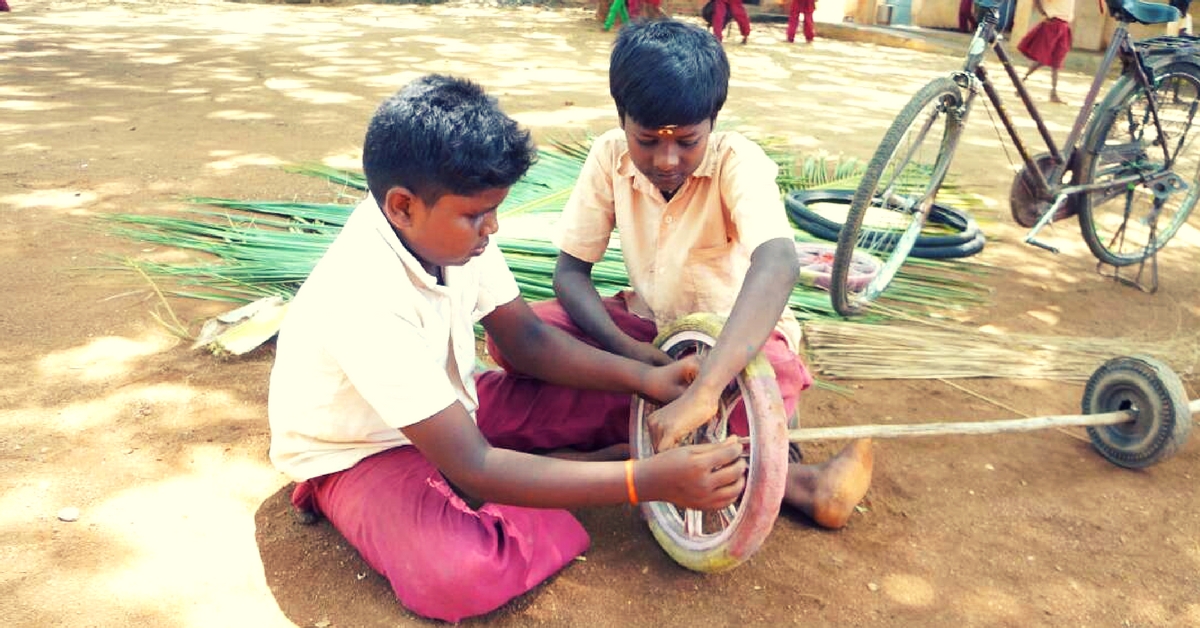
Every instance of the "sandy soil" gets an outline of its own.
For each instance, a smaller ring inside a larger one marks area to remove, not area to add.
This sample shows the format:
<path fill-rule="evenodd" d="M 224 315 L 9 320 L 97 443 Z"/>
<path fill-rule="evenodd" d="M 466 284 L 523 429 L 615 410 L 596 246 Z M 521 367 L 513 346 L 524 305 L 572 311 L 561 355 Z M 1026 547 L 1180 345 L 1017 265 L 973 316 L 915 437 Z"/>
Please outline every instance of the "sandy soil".
<path fill-rule="evenodd" d="M 615 122 L 607 92 L 606 53 L 612 34 L 601 32 L 588 9 L 500 9 L 469 6 L 270 6 L 212 3 L 13 0 L 14 14 L 0 14 L 0 328 L 0 620 L 8 626 L 371 626 L 424 624 L 397 604 L 387 587 L 327 525 L 299 526 L 286 510 L 287 483 L 268 463 L 265 405 L 270 350 L 226 362 L 189 350 L 153 317 L 170 315 L 143 280 L 112 268 L 125 256 L 172 254 L 110 236 L 95 217 L 115 212 L 169 213 L 184 210 L 188 196 L 332 201 L 341 190 L 278 167 L 298 160 L 355 166 L 364 125 L 377 101 L 420 72 L 439 71 L 467 74 L 484 84 L 539 137 L 603 130 Z M 1195 491 L 1200 451 L 1192 442 L 1170 461 L 1142 472 L 1121 471 L 1096 455 L 1075 429 L 1011 435 L 878 441 L 877 476 L 864 507 L 843 532 L 823 532 L 785 511 L 759 554 L 727 575 L 698 575 L 679 568 L 660 550 L 632 509 L 617 506 L 578 512 L 595 541 L 585 560 L 485 619 L 496 625 L 661 626 L 665 625 L 1200 626 L 1200 511 Z M 955 172 L 989 207 L 980 215 L 994 241 L 980 258 L 1003 270 L 988 278 L 993 304 L 966 314 L 967 323 L 1006 331 L 1129 338 L 1129 348 L 1196 328 L 1200 310 L 1196 273 L 1200 235 L 1191 226 L 1161 255 L 1161 291 L 1151 296 L 1099 277 L 1073 222 L 1054 228 L 1058 256 L 1022 246 L 1006 204 L 1011 169 L 987 116 L 978 109 Z M 923 82 L 958 65 L 955 57 L 822 39 L 810 47 L 785 45 L 781 25 L 756 25 L 749 46 L 728 46 L 736 77 L 722 123 L 755 135 L 784 137 L 800 150 L 868 157 L 896 111 Z M 1077 412 L 1082 385 L 1048 381 L 977 379 L 947 381 L 851 381 L 852 397 L 814 390 L 803 401 L 805 425 L 1002 418 Z M 193 330 L 222 307 L 198 301 L 171 300 L 172 311 Z M 1061 91 L 1079 103 L 1087 77 L 1067 73 Z M 1071 112 L 1057 107 L 1049 115 L 1052 133 L 1065 137 Z M 827 456 L 839 443 L 809 447 L 813 460 Z M 59 521 L 62 508 L 79 508 L 78 521 Z M 1036 77 L 1035 94 L 1045 97 L 1048 77 Z"/>

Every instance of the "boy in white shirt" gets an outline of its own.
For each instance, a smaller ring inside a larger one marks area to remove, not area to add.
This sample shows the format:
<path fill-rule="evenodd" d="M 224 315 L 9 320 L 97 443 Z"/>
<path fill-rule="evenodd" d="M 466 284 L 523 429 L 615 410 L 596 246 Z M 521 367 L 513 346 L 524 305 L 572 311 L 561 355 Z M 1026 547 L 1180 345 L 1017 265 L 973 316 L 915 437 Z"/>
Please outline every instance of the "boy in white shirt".
<path fill-rule="evenodd" d="M 475 83 L 430 74 L 412 82 L 383 103 L 372 118 L 364 142 L 363 165 L 371 195 L 360 204 L 293 300 L 281 330 L 269 394 L 272 462 L 297 483 L 291 501 L 300 511 L 323 514 L 373 568 L 385 576 L 404 606 L 423 616 L 450 621 L 486 613 L 538 585 L 588 548 L 589 536 L 565 508 L 662 500 L 693 509 L 716 510 L 731 504 L 744 489 L 746 466 L 737 440 L 672 450 L 638 461 L 618 459 L 629 438 L 594 414 L 566 415 L 543 412 L 518 425 L 505 421 L 508 411 L 483 412 L 484 407 L 505 403 L 476 392 L 473 324 L 478 320 L 517 368 L 552 384 L 641 395 L 666 403 L 680 396 L 699 368 L 695 359 L 657 367 L 595 349 L 542 322 L 519 295 L 516 282 L 490 236 L 497 231 L 497 208 L 536 155 L 529 137 Z M 496 443 L 521 441 L 531 434 L 546 448 L 602 448 L 590 462 L 532 455 Z"/>

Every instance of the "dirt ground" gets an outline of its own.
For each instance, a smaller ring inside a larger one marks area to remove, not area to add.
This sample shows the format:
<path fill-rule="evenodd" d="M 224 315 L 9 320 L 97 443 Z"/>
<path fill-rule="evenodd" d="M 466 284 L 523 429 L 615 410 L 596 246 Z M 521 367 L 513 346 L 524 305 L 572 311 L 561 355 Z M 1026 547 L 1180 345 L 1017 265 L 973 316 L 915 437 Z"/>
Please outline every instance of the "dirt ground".
<path fill-rule="evenodd" d="M 0 622 L 8 626 L 386 626 L 427 624 L 398 606 L 388 588 L 327 525 L 298 526 L 287 511 L 288 482 L 268 463 L 265 406 L 270 350 L 224 361 L 190 350 L 153 317 L 169 315 L 144 281 L 114 268 L 122 257 L 170 254 L 111 236 L 95 217 L 114 212 L 169 213 L 186 209 L 185 196 L 329 201 L 340 189 L 281 169 L 283 163 L 311 161 L 354 167 L 366 121 L 377 102 L 411 77 L 431 70 L 464 74 L 484 84 L 539 137 L 607 129 L 616 117 L 607 95 L 606 53 L 613 34 L 601 32 L 588 9 L 490 8 L 460 4 L 429 7 L 372 5 L 304 6 L 213 3 L 12 0 L 13 14 L 0 14 L 0 416 Z M 782 512 L 768 541 L 750 561 L 725 575 L 700 575 L 680 569 L 661 551 L 631 507 L 585 509 L 578 513 L 595 541 L 587 556 L 547 583 L 477 623 L 511 626 L 815 625 L 944 626 L 1200 626 L 1200 446 L 1190 442 L 1174 459 L 1139 473 L 1117 469 L 1095 454 L 1077 429 L 1020 434 L 876 441 L 876 480 L 861 511 L 843 532 L 818 531 L 795 513 Z M 1011 170 L 987 116 L 979 109 L 956 165 L 956 178 L 984 198 L 990 245 L 979 259 L 995 265 L 993 303 L 963 316 L 966 324 L 1012 332 L 1129 338 L 1129 349 L 1196 328 L 1200 312 L 1196 218 L 1160 257 L 1162 288 L 1152 296 L 1099 277 L 1073 221 L 1054 228 L 1060 256 L 1022 246 L 1006 202 Z M 783 44 L 782 25 L 755 25 L 749 46 L 729 45 L 735 83 L 721 123 L 756 136 L 785 137 L 800 151 L 868 157 L 897 110 L 921 84 L 959 64 L 955 57 L 822 39 L 810 47 Z M 802 420 L 808 426 L 1003 418 L 1076 413 L 1082 389 L 1079 383 L 993 379 L 959 380 L 933 380 L 838 382 L 854 389 L 851 397 L 818 390 L 805 395 Z M 171 309 L 194 331 L 221 306 L 176 298 Z M 1080 103 L 1088 77 L 1066 74 L 1062 93 Z M 1064 138 L 1072 115 L 1062 107 L 1049 110 L 1052 133 Z M 818 461 L 840 444 L 828 442 L 806 449 Z M 1044 99 L 1048 77 L 1036 77 L 1034 93 Z M 64 508 L 79 509 L 73 523 L 58 519 Z M 1189 398 L 1197 397 L 1196 378 L 1187 378 Z"/>

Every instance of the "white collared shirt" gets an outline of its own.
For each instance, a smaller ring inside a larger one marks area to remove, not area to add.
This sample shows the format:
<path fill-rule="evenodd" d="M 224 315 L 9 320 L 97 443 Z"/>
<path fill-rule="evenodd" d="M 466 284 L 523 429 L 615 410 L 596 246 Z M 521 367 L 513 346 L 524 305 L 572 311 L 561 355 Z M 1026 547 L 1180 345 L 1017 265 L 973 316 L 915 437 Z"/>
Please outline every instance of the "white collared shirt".
<path fill-rule="evenodd" d="M 399 429 L 427 419 L 459 400 L 473 416 L 478 403 L 472 374 L 475 364 L 474 324 L 497 307 L 518 297 L 518 286 L 494 242 L 481 255 L 462 266 L 444 268 L 445 285 L 440 285 L 403 245 L 370 195 L 356 209 L 290 304 L 279 334 L 275 363 L 271 374 L 268 407 L 271 434 L 270 459 L 279 470 L 298 481 L 349 468 L 366 456 L 409 443 Z"/>

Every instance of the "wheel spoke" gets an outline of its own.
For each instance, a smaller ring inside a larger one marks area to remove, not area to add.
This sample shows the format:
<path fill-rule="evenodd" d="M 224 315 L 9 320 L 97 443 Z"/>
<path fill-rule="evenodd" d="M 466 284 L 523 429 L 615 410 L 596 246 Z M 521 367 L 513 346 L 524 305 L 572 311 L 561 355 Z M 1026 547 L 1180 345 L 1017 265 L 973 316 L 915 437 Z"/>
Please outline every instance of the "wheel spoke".
<path fill-rule="evenodd" d="M 683 515 L 683 529 L 685 534 L 692 537 L 698 537 L 703 535 L 703 519 L 704 515 L 703 511 L 692 509 L 685 509 Z"/>
<path fill-rule="evenodd" d="M 731 505 L 717 511 L 717 513 L 722 529 L 727 529 L 733 522 L 736 518 L 737 514 L 737 508 Z"/>

